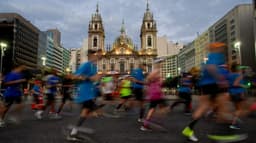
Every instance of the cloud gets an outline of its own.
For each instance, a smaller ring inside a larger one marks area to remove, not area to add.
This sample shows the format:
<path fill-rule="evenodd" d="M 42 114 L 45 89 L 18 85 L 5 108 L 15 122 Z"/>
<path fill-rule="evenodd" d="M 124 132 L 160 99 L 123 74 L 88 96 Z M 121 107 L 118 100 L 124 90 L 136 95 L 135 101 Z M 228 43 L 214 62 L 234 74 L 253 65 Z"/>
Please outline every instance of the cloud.
<path fill-rule="evenodd" d="M 58 28 L 62 34 L 62 42 L 65 48 L 76 47 L 81 47 L 81 44 L 84 38 L 88 37 L 88 24 L 93 13 L 95 13 L 97 1 L 93 0 L 27 0 L 9 0 L 5 1 L 0 1 L 0 12 L 16 12 L 20 14 L 30 21 L 41 30 L 45 30 L 53 28 Z M 204 0 L 149 0 L 149 7 L 152 12 L 157 23 L 158 32 L 158 36 L 167 35 L 170 40 L 185 43 L 191 42 L 195 37 L 197 32 L 202 33 L 216 21 L 223 16 L 237 4 L 247 3 L 251 3 L 251 0 L 212 0 L 208 1 Z M 102 16 L 106 35 L 105 42 L 107 44 L 112 44 L 116 37 L 120 36 L 120 31 L 122 20 L 124 18 L 127 33 L 129 37 L 131 37 L 136 45 L 140 46 L 140 29 L 144 13 L 146 9 L 146 0 L 99 0 L 99 9 Z"/>

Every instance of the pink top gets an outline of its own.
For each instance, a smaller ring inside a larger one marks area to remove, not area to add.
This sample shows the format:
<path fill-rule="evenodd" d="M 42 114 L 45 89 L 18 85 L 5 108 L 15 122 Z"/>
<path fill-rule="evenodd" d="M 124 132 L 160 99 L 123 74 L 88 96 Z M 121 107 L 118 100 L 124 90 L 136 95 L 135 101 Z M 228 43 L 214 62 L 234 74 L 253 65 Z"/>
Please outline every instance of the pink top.
<path fill-rule="evenodd" d="M 163 98 L 163 94 L 161 88 L 162 82 L 160 80 L 159 78 L 159 80 L 155 80 L 150 82 L 147 86 L 146 92 L 148 99 L 152 101 L 153 100 L 159 100 Z"/>

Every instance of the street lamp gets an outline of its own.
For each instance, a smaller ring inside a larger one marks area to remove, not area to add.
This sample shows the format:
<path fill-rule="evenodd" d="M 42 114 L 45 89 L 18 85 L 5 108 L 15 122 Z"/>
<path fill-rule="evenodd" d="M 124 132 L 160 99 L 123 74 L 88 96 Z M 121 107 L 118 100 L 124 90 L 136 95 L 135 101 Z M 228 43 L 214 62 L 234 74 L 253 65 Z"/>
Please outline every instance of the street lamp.
<path fill-rule="evenodd" d="M 202 60 L 204 60 L 204 63 L 205 65 L 208 60 L 208 58 L 206 57 Z"/>
<path fill-rule="evenodd" d="M 42 56 L 44 57 L 41 57 L 43 67 L 44 66 L 46 65 L 46 57 Z"/>
<path fill-rule="evenodd" d="M 66 68 L 66 72 L 69 73 L 71 72 L 71 70 L 68 66 L 68 68 Z"/>
<path fill-rule="evenodd" d="M 0 42 L 1 54 L 1 58 L 0 71 L 2 74 L 3 60 L 4 53 L 7 47 L 7 44 L 3 42 Z"/>
<path fill-rule="evenodd" d="M 181 69 L 182 68 L 178 67 L 178 75 L 180 75 Z"/>
<path fill-rule="evenodd" d="M 0 42 L 1 54 L 1 58 L 0 69 L 1 75 L 1 79 L 0 90 L 1 88 L 2 83 L 2 79 L 3 73 L 2 75 L 3 63 L 3 59 L 4 53 L 7 47 L 7 44 L 3 42 Z"/>
<path fill-rule="evenodd" d="M 239 41 L 235 42 L 234 45 L 235 48 L 238 52 L 239 60 L 239 64 L 242 64 L 241 49 L 240 51 L 241 46 L 241 42 Z"/>

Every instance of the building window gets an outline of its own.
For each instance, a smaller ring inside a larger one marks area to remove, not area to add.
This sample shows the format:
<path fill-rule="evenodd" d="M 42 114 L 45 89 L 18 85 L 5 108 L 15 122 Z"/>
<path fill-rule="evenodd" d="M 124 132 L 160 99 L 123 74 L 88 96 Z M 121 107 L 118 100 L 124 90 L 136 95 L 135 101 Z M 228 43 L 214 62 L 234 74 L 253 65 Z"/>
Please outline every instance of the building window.
<path fill-rule="evenodd" d="M 106 65 L 104 63 L 103 65 L 103 71 L 107 70 L 106 69 Z"/>
<path fill-rule="evenodd" d="M 111 65 L 111 71 L 114 71 L 114 66 L 115 66 L 113 62 Z"/>
<path fill-rule="evenodd" d="M 147 45 L 148 47 L 152 47 L 152 38 L 153 37 L 149 36 L 147 38 Z"/>
<path fill-rule="evenodd" d="M 126 72 L 125 71 L 125 62 L 124 61 L 120 61 L 120 73 Z"/>
<path fill-rule="evenodd" d="M 93 47 L 97 47 L 97 38 L 95 36 L 93 39 Z"/>
<path fill-rule="evenodd" d="M 96 24 L 94 24 L 94 28 L 95 30 L 98 29 L 98 25 Z"/>
<path fill-rule="evenodd" d="M 147 27 L 148 29 L 152 27 L 151 26 L 150 23 L 147 23 Z"/>

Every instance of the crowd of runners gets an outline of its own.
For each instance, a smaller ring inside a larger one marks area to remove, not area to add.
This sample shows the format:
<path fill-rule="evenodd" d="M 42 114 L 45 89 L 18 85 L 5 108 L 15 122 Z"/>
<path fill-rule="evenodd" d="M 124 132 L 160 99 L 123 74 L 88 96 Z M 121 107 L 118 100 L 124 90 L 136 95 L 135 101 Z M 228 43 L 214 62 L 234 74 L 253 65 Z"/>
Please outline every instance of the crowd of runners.
<path fill-rule="evenodd" d="M 3 89 L 0 110 L 0 127 L 6 127 L 5 121 L 5 117 L 12 105 L 15 104 L 15 112 L 9 113 L 14 115 L 13 121 L 18 122 L 20 112 L 24 106 L 22 99 L 24 95 L 23 89 L 25 85 L 31 85 L 25 88 L 28 89 L 26 93 L 33 97 L 33 103 L 31 107 L 35 112 L 34 116 L 39 120 L 43 118 L 45 114 L 50 114 L 52 118 L 61 119 L 61 112 L 67 100 L 80 104 L 82 106 L 78 120 L 73 122 L 73 126 L 66 138 L 72 141 L 78 140 L 78 131 L 89 116 L 105 115 L 111 117 L 117 117 L 119 111 L 128 111 L 133 108 L 139 108 L 139 113 L 136 121 L 142 124 L 138 128 L 142 131 L 148 131 L 152 130 L 152 125 L 157 125 L 158 123 L 154 121 L 154 115 L 156 112 L 164 115 L 173 110 L 179 103 L 184 103 L 184 114 L 192 116 L 191 122 L 182 130 L 182 134 L 189 140 L 193 142 L 199 141 L 194 130 L 195 125 L 205 116 L 211 117 L 217 122 L 224 122 L 229 123 L 229 128 L 234 129 L 240 129 L 241 119 L 253 110 L 255 110 L 255 104 L 248 104 L 245 94 L 252 86 L 256 85 L 256 81 L 250 80 L 249 84 L 245 79 L 245 75 L 249 68 L 235 63 L 229 66 L 227 65 L 224 52 L 226 47 L 224 43 L 215 42 L 210 44 L 208 47 L 209 54 L 206 62 L 202 64 L 200 71 L 198 70 L 193 70 L 181 73 L 176 87 L 178 99 L 173 102 L 167 101 L 166 97 L 163 93 L 163 80 L 161 76 L 161 64 L 164 59 L 155 59 L 153 65 L 153 70 L 149 73 L 145 74 L 146 65 L 142 63 L 128 75 L 115 75 L 97 74 L 97 69 L 96 62 L 101 58 L 102 50 L 88 50 L 88 57 L 89 61 L 81 65 L 75 73 L 69 73 L 63 76 L 59 76 L 55 70 L 51 70 L 45 71 L 43 76 L 39 77 L 34 77 L 26 76 L 27 67 L 23 65 L 15 66 L 12 71 L 4 76 L 1 84 Z M 114 107 L 112 114 L 104 113 L 103 107 L 110 105 Z M 197 106 L 192 106 L 192 101 L 195 90 L 199 101 Z M 61 95 L 62 99 L 61 104 L 56 104 L 56 95 Z M 229 136 L 225 136 L 224 140 L 231 139 L 235 139 Z M 232 102 L 233 108 L 229 107 Z M 217 136 L 208 136 L 212 138 Z"/>

